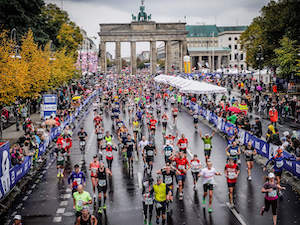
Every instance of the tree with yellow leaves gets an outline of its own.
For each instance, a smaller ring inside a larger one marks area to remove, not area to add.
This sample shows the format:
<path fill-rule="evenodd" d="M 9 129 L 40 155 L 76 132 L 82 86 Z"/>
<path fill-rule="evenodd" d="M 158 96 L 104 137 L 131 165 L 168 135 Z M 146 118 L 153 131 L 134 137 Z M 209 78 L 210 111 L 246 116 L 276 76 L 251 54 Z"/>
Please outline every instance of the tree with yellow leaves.
<path fill-rule="evenodd" d="M 23 60 L 27 63 L 28 67 L 28 71 L 26 75 L 26 79 L 25 80 L 29 88 L 23 97 L 34 98 L 41 92 L 48 90 L 49 86 L 48 87 L 51 73 L 50 68 L 50 51 L 44 51 L 40 48 L 38 46 L 34 41 L 33 34 L 31 30 L 29 30 L 26 36 L 22 38 L 22 43 L 21 50 L 20 54 Z"/>
<path fill-rule="evenodd" d="M 0 104 L 9 105 L 15 101 L 17 97 L 22 97 L 28 91 L 29 87 L 27 84 L 26 79 L 28 71 L 28 65 L 23 58 L 16 57 L 16 46 L 18 45 L 8 38 L 6 30 L 0 33 Z"/>

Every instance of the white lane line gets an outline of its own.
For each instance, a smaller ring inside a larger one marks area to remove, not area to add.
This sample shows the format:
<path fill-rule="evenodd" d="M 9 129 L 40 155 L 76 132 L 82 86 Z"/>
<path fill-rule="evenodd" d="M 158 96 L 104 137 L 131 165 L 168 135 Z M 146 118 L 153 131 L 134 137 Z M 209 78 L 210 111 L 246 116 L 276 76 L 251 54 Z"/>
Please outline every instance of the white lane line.
<path fill-rule="evenodd" d="M 26 201 L 28 198 L 28 196 L 26 196 L 21 200 Z"/>
<path fill-rule="evenodd" d="M 88 142 L 86 147 L 87 151 L 90 147 L 94 138 L 95 138 L 96 135 L 93 131 L 92 134 L 88 140 Z"/>
<path fill-rule="evenodd" d="M 53 222 L 58 223 L 60 223 L 62 221 L 62 217 L 60 215 L 59 217 L 55 217 L 53 218 Z"/>
<path fill-rule="evenodd" d="M 193 155 L 189 149 L 187 149 L 187 153 L 189 154 L 192 159 L 193 157 Z"/>
<path fill-rule="evenodd" d="M 63 214 L 65 212 L 65 208 L 58 208 L 56 212 L 56 214 Z"/>
<path fill-rule="evenodd" d="M 236 210 L 236 209 L 230 207 L 230 205 L 227 201 L 226 204 L 236 218 L 240 223 L 242 225 L 248 225 L 246 223 L 241 216 Z"/>
<path fill-rule="evenodd" d="M 64 194 L 63 197 L 65 199 L 69 199 L 71 196 L 71 194 Z"/>
<path fill-rule="evenodd" d="M 142 189 L 142 176 L 141 172 L 138 172 L 137 176 L 138 174 L 138 184 L 140 189 Z"/>
<path fill-rule="evenodd" d="M 68 205 L 68 201 L 61 201 L 60 204 L 60 206 L 67 206 Z"/>

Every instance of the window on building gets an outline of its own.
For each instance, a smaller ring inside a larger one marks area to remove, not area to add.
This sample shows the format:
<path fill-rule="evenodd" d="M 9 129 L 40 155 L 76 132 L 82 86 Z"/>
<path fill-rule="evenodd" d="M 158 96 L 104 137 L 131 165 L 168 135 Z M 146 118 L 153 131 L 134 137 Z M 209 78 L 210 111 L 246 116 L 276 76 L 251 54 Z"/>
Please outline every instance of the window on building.
<path fill-rule="evenodd" d="M 237 49 L 237 45 L 234 45 L 234 49 L 236 50 Z"/>
<path fill-rule="evenodd" d="M 237 54 L 234 54 L 234 60 L 237 60 Z"/>
<path fill-rule="evenodd" d="M 235 36 L 234 40 L 238 40 L 237 36 L 236 38 Z"/>
<path fill-rule="evenodd" d="M 229 49 L 231 49 L 231 45 L 228 45 Z"/>
<path fill-rule="evenodd" d="M 242 52 L 240 55 L 240 60 L 244 60 L 244 56 Z"/>
<path fill-rule="evenodd" d="M 228 40 L 231 41 L 231 37 L 229 37 Z"/>
<path fill-rule="evenodd" d="M 230 53 L 229 58 L 231 61 L 232 59 L 232 55 Z"/>

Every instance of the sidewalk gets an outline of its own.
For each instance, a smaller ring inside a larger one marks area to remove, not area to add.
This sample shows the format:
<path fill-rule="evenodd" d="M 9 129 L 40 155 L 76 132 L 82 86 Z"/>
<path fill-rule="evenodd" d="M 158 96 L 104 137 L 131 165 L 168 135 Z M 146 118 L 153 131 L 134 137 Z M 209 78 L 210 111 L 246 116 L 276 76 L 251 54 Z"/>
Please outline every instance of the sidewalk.
<path fill-rule="evenodd" d="M 16 124 L 14 124 L 9 127 L 3 130 L 2 133 L 2 141 L 9 141 L 11 145 L 17 142 L 18 139 L 23 135 L 24 135 L 24 132 L 22 128 L 22 124 L 20 124 L 19 131 L 16 131 Z M 34 124 L 42 122 L 40 118 L 40 113 L 34 113 L 36 114 L 31 114 L 31 116 L 30 117 Z"/>
<path fill-rule="evenodd" d="M 260 118 L 260 120 L 262 124 L 262 130 L 263 134 L 262 137 L 265 137 L 267 130 L 268 125 L 269 127 L 270 121 L 269 119 L 266 119 L 266 115 L 264 116 L 261 115 L 254 112 L 250 113 L 248 111 L 248 116 L 249 114 L 252 118 L 250 119 L 250 123 L 254 122 L 254 121 L 256 117 Z M 283 132 L 287 131 L 291 134 L 295 129 L 296 131 L 300 130 L 300 123 L 299 125 L 298 123 L 299 127 L 298 127 L 294 129 L 290 126 L 287 124 L 283 124 L 277 123 L 277 129 L 279 130 L 279 134 L 280 134 L 282 138 Z M 231 93 L 231 99 L 233 96 L 238 99 L 241 98 L 241 95 L 237 90 L 233 89 Z M 227 95 L 228 97 L 228 94 Z"/>

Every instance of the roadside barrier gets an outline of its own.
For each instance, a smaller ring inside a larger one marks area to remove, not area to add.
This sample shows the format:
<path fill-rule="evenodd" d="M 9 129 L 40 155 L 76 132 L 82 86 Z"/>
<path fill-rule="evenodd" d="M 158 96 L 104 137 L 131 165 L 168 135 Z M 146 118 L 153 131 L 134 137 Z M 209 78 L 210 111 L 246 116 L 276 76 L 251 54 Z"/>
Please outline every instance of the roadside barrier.
<path fill-rule="evenodd" d="M 236 130 L 238 134 L 240 143 L 246 145 L 250 140 L 253 146 L 256 150 L 258 154 L 268 159 L 274 156 L 279 146 L 274 145 L 270 143 L 264 141 L 244 130 L 237 127 L 231 123 L 227 122 L 222 118 L 218 117 L 216 114 L 205 108 L 200 106 L 197 104 L 189 100 L 183 95 L 183 102 L 185 106 L 188 105 L 198 112 L 200 115 L 208 121 L 220 131 L 227 134 L 227 135 L 232 136 Z M 296 177 L 300 178 L 300 161 L 288 161 L 284 160 L 284 166 L 283 164 L 284 169 L 292 173 Z M 288 153 L 289 152 L 284 151 L 284 156 L 288 158 L 292 157 L 292 154 Z"/>
<path fill-rule="evenodd" d="M 23 163 L 19 165 L 12 166 L 11 161 L 11 157 L 9 152 L 10 146 L 9 142 L 0 143 L 0 185 L 0 200 L 6 197 L 6 196 L 27 173 L 29 172 L 32 165 L 32 156 L 26 156 Z M 51 130 L 48 137 L 39 146 L 38 152 L 38 156 L 42 156 L 45 152 L 50 143 L 58 136 L 59 136 L 64 129 L 67 125 L 73 123 L 80 112 L 96 95 L 100 93 L 100 89 L 93 92 L 89 95 L 75 111 L 72 115 L 67 117 L 64 122 L 62 122 L 61 126 L 53 128 Z"/>

